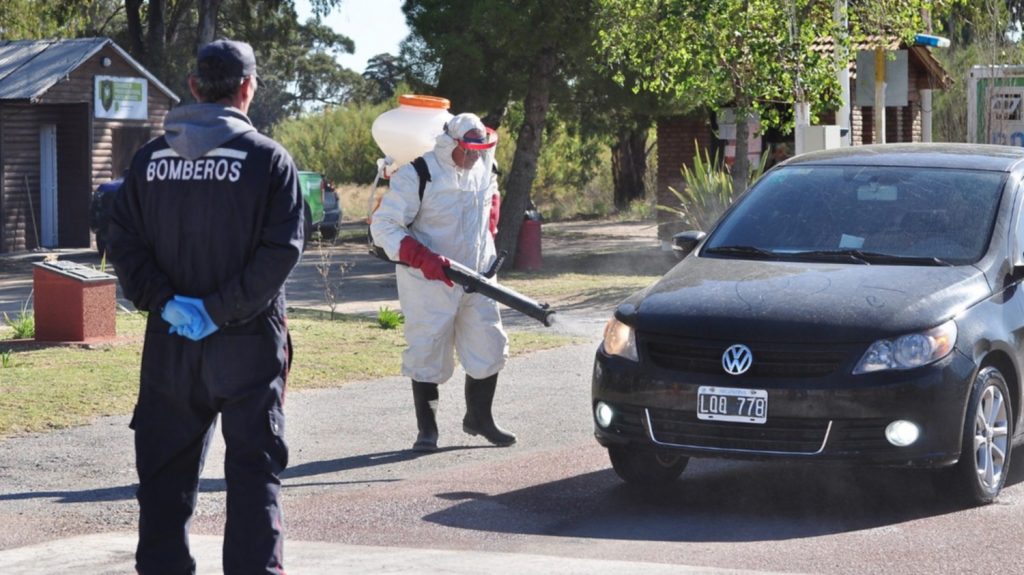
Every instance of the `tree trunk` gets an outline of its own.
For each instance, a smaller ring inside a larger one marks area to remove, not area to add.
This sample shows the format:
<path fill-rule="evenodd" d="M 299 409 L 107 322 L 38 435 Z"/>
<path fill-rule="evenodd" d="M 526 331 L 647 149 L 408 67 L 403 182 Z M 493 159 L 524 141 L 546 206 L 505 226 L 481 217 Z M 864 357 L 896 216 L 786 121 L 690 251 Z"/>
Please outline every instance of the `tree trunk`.
<path fill-rule="evenodd" d="M 146 41 L 149 69 L 159 78 L 166 78 L 168 68 L 166 58 L 166 0 L 149 0 L 147 35 Z"/>
<path fill-rule="evenodd" d="M 141 10 L 142 0 L 126 0 L 125 3 L 129 40 L 130 52 L 141 62 L 146 66 L 149 62 L 146 56 L 144 38 L 140 12 Z"/>
<path fill-rule="evenodd" d="M 524 120 L 518 134 L 515 154 L 507 181 L 501 212 L 497 242 L 499 251 L 506 250 L 510 261 L 514 263 L 518 242 L 518 238 L 525 212 L 530 202 L 530 192 L 535 178 L 543 131 L 550 102 L 550 88 L 556 65 L 556 56 L 553 50 L 549 48 L 540 51 L 532 67 L 529 83 L 529 87 L 524 100 Z"/>
<path fill-rule="evenodd" d="M 745 191 L 750 175 L 750 165 L 748 153 L 749 131 L 749 107 L 743 103 L 736 107 L 735 117 L 736 127 L 736 145 L 734 162 L 731 171 L 733 186 L 733 198 Z"/>
<path fill-rule="evenodd" d="M 196 51 L 206 44 L 214 40 L 216 36 L 216 23 L 220 5 L 222 0 L 200 0 L 199 5 L 199 18 L 197 34 L 197 46 Z"/>
<path fill-rule="evenodd" d="M 647 143 L 648 129 L 645 122 L 641 122 L 641 126 L 618 131 L 616 144 L 612 146 L 612 173 L 614 185 L 614 204 L 616 209 L 620 211 L 628 210 L 631 203 L 637 200 L 642 200 L 645 196 L 645 181 L 647 164 Z"/>

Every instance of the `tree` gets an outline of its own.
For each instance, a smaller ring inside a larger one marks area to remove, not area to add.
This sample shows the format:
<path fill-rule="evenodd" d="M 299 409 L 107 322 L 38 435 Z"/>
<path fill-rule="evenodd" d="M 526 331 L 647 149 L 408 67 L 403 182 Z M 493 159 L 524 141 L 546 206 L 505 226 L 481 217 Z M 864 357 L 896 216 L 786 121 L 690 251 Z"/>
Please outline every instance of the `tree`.
<path fill-rule="evenodd" d="M 390 100 L 395 94 L 396 88 L 403 78 L 403 71 L 397 58 L 387 53 L 382 53 L 374 56 L 368 60 L 367 65 L 362 75 L 364 79 L 376 88 L 376 95 L 369 100 L 374 103 Z"/>
<path fill-rule="evenodd" d="M 638 91 L 649 91 L 681 98 L 697 98 L 699 104 L 715 110 L 730 104 L 736 110 L 737 150 L 747 149 L 747 117 L 757 111 L 767 126 L 783 122 L 775 107 L 781 103 L 812 102 L 812 114 L 838 107 L 837 58 L 813 49 L 814 42 L 829 37 L 839 46 L 841 66 L 853 37 L 862 40 L 870 36 L 906 38 L 921 30 L 922 9 L 942 10 L 956 0 L 850 0 L 849 17 L 852 33 L 836 24 L 834 0 L 598 0 L 599 47 L 607 64 L 620 82 Z M 746 154 L 737 153 L 732 175 L 737 190 L 745 189 L 749 168 Z"/>
<path fill-rule="evenodd" d="M 63 36 L 75 36 L 79 33 L 101 24 L 98 20 L 111 3 L 107 1 L 75 0 L 4 0 L 0 5 L 0 40 L 11 40 L 53 38 Z"/>
<path fill-rule="evenodd" d="M 831 60 L 810 50 L 810 42 L 833 31 L 832 3 L 819 0 L 699 0 L 651 1 L 643 0 L 599 0 L 599 46 L 606 62 L 618 81 L 636 90 L 671 96 L 693 105 L 716 109 L 730 104 L 736 112 L 737 152 L 733 172 L 734 184 L 739 191 L 745 188 L 749 170 L 747 155 L 748 116 L 756 111 L 770 123 L 774 117 L 772 106 L 779 102 L 791 101 L 801 92 L 811 93 L 817 100 L 831 104 L 835 99 L 835 73 Z"/>
<path fill-rule="evenodd" d="M 524 116 L 516 138 L 516 151 L 507 175 L 498 237 L 498 249 L 506 251 L 514 259 L 523 216 L 529 203 L 546 121 L 553 97 L 558 100 L 587 61 L 593 40 L 589 18 L 593 12 L 592 1 L 576 2 L 569 0 L 512 0 L 505 2 L 460 2 L 453 0 L 406 0 L 402 7 L 415 38 L 403 46 L 405 56 L 410 59 L 418 58 L 425 62 L 411 66 L 434 74 L 437 92 L 452 100 L 454 111 L 477 111 L 495 128 L 511 100 L 522 100 Z"/>
<path fill-rule="evenodd" d="M 323 24 L 321 18 L 342 0 L 312 0 L 313 19 L 299 24 L 292 0 L 125 0 L 125 29 L 112 34 L 138 60 L 166 84 L 187 100 L 189 92 L 185 78 L 194 65 L 194 59 L 199 47 L 219 36 L 248 41 L 256 50 L 261 82 L 258 96 L 250 110 L 250 117 L 259 128 L 265 130 L 282 119 L 305 109 L 315 109 L 343 103 L 362 91 L 363 80 L 358 74 L 339 65 L 335 58 L 340 52 L 351 53 L 355 50 L 352 41 Z M 223 18 L 222 14 L 231 14 L 231 18 Z"/>
<path fill-rule="evenodd" d="M 655 117 L 659 114 L 677 110 L 680 106 L 650 93 L 634 93 L 611 80 L 608 70 L 597 61 L 595 53 L 594 61 L 588 70 L 574 81 L 572 99 L 580 129 L 585 134 L 605 137 L 610 149 L 613 192 L 613 203 L 617 211 L 627 210 L 632 202 L 641 200 L 646 196 L 648 159 L 655 146 L 649 140 Z"/>

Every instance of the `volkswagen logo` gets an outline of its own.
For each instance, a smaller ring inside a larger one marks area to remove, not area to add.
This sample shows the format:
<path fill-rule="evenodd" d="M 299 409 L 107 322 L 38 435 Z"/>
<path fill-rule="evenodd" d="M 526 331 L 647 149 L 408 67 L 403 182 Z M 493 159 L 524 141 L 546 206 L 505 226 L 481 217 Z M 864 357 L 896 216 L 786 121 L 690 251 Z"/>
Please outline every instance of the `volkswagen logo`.
<path fill-rule="evenodd" d="M 728 373 L 734 375 L 739 375 L 744 373 L 751 367 L 753 358 L 751 350 L 747 346 L 740 344 L 736 344 L 729 347 L 722 355 L 722 365 L 724 370 Z"/>

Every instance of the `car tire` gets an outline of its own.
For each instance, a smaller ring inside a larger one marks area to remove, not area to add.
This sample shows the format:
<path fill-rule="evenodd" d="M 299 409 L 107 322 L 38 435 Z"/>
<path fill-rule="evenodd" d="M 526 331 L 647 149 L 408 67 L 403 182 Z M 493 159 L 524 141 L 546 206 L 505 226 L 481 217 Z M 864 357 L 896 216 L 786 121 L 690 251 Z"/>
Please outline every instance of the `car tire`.
<path fill-rule="evenodd" d="M 95 234 L 96 246 L 97 252 L 101 257 L 104 256 L 107 250 L 107 245 L 106 234 L 102 232 L 98 232 Z"/>
<path fill-rule="evenodd" d="M 952 495 L 969 505 L 982 505 L 992 503 L 998 496 L 1005 483 L 1009 469 L 1013 432 L 1013 417 L 1009 391 L 1004 377 L 997 368 L 989 366 L 981 369 L 975 378 L 965 419 L 961 453 L 958 463 L 946 472 L 951 476 L 950 487 L 956 491 Z"/>
<path fill-rule="evenodd" d="M 620 447 L 609 447 L 608 452 L 613 468 L 617 475 L 627 483 L 639 485 L 651 486 L 668 484 L 676 480 L 684 470 L 689 460 L 688 457 L 676 454 L 634 450 Z"/>
<path fill-rule="evenodd" d="M 321 226 L 319 229 L 322 238 L 326 240 L 333 240 L 337 235 L 337 228 L 333 226 Z"/>

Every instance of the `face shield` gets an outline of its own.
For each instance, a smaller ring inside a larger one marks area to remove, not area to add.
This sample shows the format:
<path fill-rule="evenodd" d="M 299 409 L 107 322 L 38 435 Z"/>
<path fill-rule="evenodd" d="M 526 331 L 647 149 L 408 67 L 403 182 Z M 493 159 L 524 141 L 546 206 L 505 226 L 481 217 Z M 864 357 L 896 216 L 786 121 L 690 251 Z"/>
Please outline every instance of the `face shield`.
<path fill-rule="evenodd" d="M 485 128 L 483 132 L 478 129 L 474 129 L 469 131 L 456 140 L 456 147 L 457 151 L 453 154 L 453 158 L 456 162 L 457 167 L 465 169 L 471 169 L 479 162 L 489 173 L 494 161 L 494 155 L 498 138 L 497 132 L 490 128 Z"/>
<path fill-rule="evenodd" d="M 494 151 L 497 141 L 497 133 L 485 126 L 476 114 L 464 113 L 452 117 L 446 122 L 442 133 L 437 136 L 434 151 L 440 161 L 452 164 L 461 177 L 481 166 L 489 172 L 494 161 Z"/>

